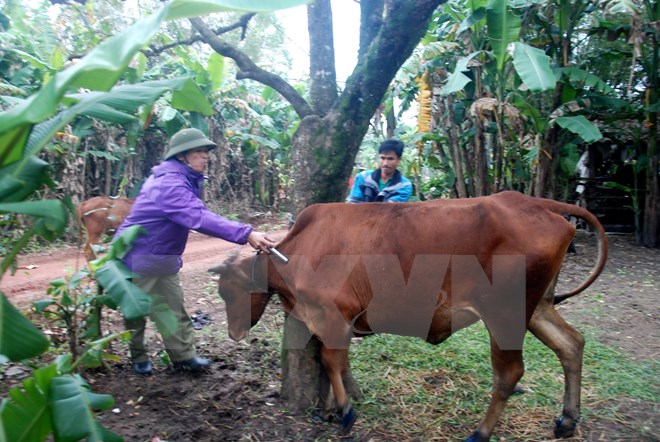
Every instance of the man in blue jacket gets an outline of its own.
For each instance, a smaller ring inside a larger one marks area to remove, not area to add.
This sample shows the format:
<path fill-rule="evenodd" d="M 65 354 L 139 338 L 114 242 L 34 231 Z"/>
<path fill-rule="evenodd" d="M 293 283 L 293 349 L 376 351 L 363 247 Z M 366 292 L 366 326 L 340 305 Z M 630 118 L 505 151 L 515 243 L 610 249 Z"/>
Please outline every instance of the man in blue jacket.
<path fill-rule="evenodd" d="M 350 203 L 377 202 L 407 202 L 412 194 L 412 183 L 405 177 L 400 172 L 397 168 L 402 156 L 404 146 L 402 142 L 398 140 L 390 139 L 381 143 L 379 147 L 379 162 L 380 166 L 379 169 L 360 172 L 356 177 L 354 184 L 347 200 Z"/>
<path fill-rule="evenodd" d="M 247 244 L 266 253 L 275 244 L 266 234 L 254 231 L 252 226 L 229 220 L 208 210 L 199 197 L 208 161 L 208 151 L 217 146 L 198 129 L 183 129 L 172 136 L 163 162 L 152 169 L 152 174 L 143 185 L 129 215 L 117 230 L 115 237 L 130 226 L 141 225 L 147 232 L 134 241 L 132 248 L 123 260 L 135 275 L 132 281 L 150 295 L 152 300 L 150 316 L 162 337 L 165 347 L 176 371 L 199 371 L 209 366 L 209 361 L 197 356 L 193 340 L 193 324 L 184 306 L 184 296 L 178 273 L 182 266 L 182 256 L 191 230 L 239 244 Z M 148 375 L 152 373 L 152 367 L 144 341 L 146 317 L 135 320 L 125 321 L 126 328 L 133 331 L 130 343 L 130 350 L 133 369 L 137 374 Z"/>

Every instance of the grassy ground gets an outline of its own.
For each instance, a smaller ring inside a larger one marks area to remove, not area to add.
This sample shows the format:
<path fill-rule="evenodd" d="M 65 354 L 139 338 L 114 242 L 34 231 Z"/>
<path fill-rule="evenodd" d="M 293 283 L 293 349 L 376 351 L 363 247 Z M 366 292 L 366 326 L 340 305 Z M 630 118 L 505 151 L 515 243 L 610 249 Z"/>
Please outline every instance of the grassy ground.
<path fill-rule="evenodd" d="M 477 325 L 461 331 L 439 346 L 432 346 L 418 339 L 386 335 L 373 336 L 362 340 L 352 350 L 352 366 L 354 374 L 365 395 L 359 406 L 360 413 L 375 433 L 413 434 L 409 430 L 414 427 L 425 440 L 456 440 L 445 438 L 425 439 L 435 430 L 442 434 L 469 434 L 484 413 L 491 384 L 491 371 L 487 333 L 482 325 Z M 560 364 L 553 353 L 532 336 L 528 335 L 524 346 L 526 371 L 521 383 L 528 391 L 511 398 L 504 417 L 497 426 L 496 433 L 507 440 L 532 440 L 533 434 L 550 434 L 548 430 L 553 418 L 560 414 L 563 389 L 563 376 Z M 641 362 L 596 342 L 587 331 L 587 345 L 585 351 L 583 387 L 583 403 L 587 404 L 583 417 L 588 420 L 594 404 L 606 404 L 610 399 L 626 397 L 630 400 L 655 401 L 660 397 L 657 380 L 660 364 L 652 361 Z M 597 407 L 599 418 L 617 420 L 617 410 L 606 407 Z"/>

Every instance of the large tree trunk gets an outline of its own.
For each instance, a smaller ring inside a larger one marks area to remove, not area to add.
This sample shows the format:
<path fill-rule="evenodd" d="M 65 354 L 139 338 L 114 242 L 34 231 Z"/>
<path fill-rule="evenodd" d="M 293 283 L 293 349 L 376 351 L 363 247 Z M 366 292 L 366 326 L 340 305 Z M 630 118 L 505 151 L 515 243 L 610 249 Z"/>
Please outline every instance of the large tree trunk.
<path fill-rule="evenodd" d="M 281 356 L 282 368 L 282 387 L 281 392 L 283 400 L 287 403 L 287 408 L 294 413 L 302 413 L 310 409 L 325 409 L 329 390 L 329 383 L 328 378 L 322 368 L 320 350 L 320 342 L 314 337 L 310 337 L 310 333 L 304 323 L 287 314 L 285 322 Z M 307 344 L 303 344 L 305 338 L 308 338 Z"/>
<path fill-rule="evenodd" d="M 342 201 L 346 194 L 346 188 L 360 142 L 367 129 L 366 125 L 355 131 L 342 130 L 337 127 L 339 115 L 334 112 L 323 118 L 315 115 L 309 116 L 303 119 L 292 139 L 292 159 L 294 166 L 293 177 L 295 181 L 292 197 L 294 216 L 309 205 L 316 203 Z M 344 126 L 355 126 L 354 122 L 344 122 Z"/>
<path fill-rule="evenodd" d="M 292 198 L 294 216 L 311 204 L 341 201 L 345 197 L 347 185 L 360 144 L 369 127 L 369 122 L 378 108 L 391 81 L 426 32 L 432 13 L 445 0 L 364 0 L 360 2 L 361 15 L 360 46 L 357 65 L 342 92 L 338 97 L 335 75 L 331 9 L 329 0 L 316 0 L 308 6 L 308 18 L 310 37 L 310 71 L 312 104 L 308 103 L 295 89 L 281 78 L 260 68 L 243 53 L 221 41 L 199 18 L 190 20 L 205 42 L 217 52 L 234 60 L 239 68 L 238 78 L 249 78 L 270 86 L 289 101 L 302 121 L 292 139 L 293 176 L 295 183 Z M 283 369 L 283 395 L 289 409 L 300 411 L 322 403 L 319 398 L 327 397 L 318 355 L 319 343 L 314 339 L 306 350 L 284 349 L 282 361 Z M 285 329 L 284 343 L 301 341 L 309 332 L 303 327 L 290 326 Z M 345 381 L 351 393 L 353 382 L 348 372 Z"/>
<path fill-rule="evenodd" d="M 281 357 L 282 365 L 282 397 L 290 411 L 298 413 L 303 413 L 311 409 L 318 410 L 322 418 L 329 419 L 336 411 L 336 406 L 328 377 L 323 369 L 321 361 L 321 343 L 316 337 L 312 336 L 304 323 L 287 314 L 285 323 Z M 354 398 L 361 398 L 361 393 L 352 376 L 349 368 L 343 379 L 349 395 Z"/>
<path fill-rule="evenodd" d="M 412 2 L 401 0 L 391 1 L 369 0 L 360 2 L 361 15 L 360 49 L 356 68 L 347 80 L 345 88 L 325 114 L 308 115 L 302 121 L 292 141 L 295 186 L 293 200 L 294 215 L 310 204 L 344 200 L 346 188 L 361 141 L 368 129 L 370 120 L 380 105 L 387 88 L 401 66 L 409 56 L 426 31 L 432 13 L 442 0 L 427 0 Z M 326 10 L 323 6 L 307 10 L 310 22 L 325 24 L 310 27 L 310 48 L 324 40 L 322 34 L 331 32 L 331 28 L 324 28 L 328 22 L 313 15 Z M 318 81 L 325 85 L 328 77 L 311 70 L 312 91 Z M 328 90 L 324 88 L 318 95 L 327 97 Z M 324 65 L 310 64 L 312 68 L 320 69 Z M 335 68 L 326 64 L 325 69 Z M 314 103 L 314 109 L 320 108 Z"/>

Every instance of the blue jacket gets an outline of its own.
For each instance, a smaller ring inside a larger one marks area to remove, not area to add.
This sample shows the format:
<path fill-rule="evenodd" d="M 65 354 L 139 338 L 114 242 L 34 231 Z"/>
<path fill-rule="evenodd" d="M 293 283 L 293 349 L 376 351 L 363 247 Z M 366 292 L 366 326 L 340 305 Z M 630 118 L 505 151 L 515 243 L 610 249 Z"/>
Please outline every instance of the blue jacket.
<path fill-rule="evenodd" d="M 174 158 L 165 161 L 152 169 L 152 174 L 145 182 L 128 216 L 117 230 L 115 237 L 130 226 L 139 225 L 146 229 L 146 235 L 140 236 L 134 241 L 132 248 L 123 260 L 134 273 L 141 275 L 167 275 L 177 273 L 182 266 L 182 255 L 185 248 L 190 229 L 198 232 L 239 244 L 245 244 L 252 230 L 252 226 L 229 220 L 208 210 L 199 197 L 204 176 Z"/>
<path fill-rule="evenodd" d="M 379 190 L 380 168 L 372 171 L 363 171 L 357 175 L 353 187 L 349 196 L 347 202 L 351 203 L 374 202 L 407 202 L 412 194 L 412 183 L 397 170 L 391 180 L 389 185 L 382 190 Z"/>

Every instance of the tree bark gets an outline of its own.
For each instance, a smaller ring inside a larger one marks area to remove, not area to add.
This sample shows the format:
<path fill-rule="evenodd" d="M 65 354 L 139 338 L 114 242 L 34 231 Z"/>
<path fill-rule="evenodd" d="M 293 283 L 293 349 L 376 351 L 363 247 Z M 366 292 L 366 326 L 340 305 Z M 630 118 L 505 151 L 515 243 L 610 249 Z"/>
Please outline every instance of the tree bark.
<path fill-rule="evenodd" d="M 310 39 L 310 66 L 311 86 L 310 95 L 315 114 L 324 116 L 330 109 L 337 98 L 337 87 L 333 32 L 325 32 L 318 34 L 314 34 L 316 38 Z M 317 29 L 332 29 L 332 12 L 329 0 L 317 0 L 308 6 L 308 30 L 310 35 Z"/>
<path fill-rule="evenodd" d="M 318 410 L 322 418 L 327 420 L 337 411 L 328 377 L 323 369 L 321 361 L 321 343 L 316 337 L 312 336 L 304 323 L 288 314 L 285 322 L 281 356 L 282 366 L 282 397 L 290 411 L 301 414 L 311 409 Z M 349 368 L 343 379 L 348 393 L 352 398 L 361 398 L 362 394 L 352 376 Z"/>
<path fill-rule="evenodd" d="M 282 367 L 282 386 L 281 390 L 282 398 L 286 403 L 289 410 L 295 413 L 303 413 L 310 409 L 324 409 L 323 402 L 329 391 L 329 380 L 321 366 L 320 342 L 314 337 L 310 337 L 306 345 L 295 345 L 302 338 L 309 337 L 310 333 L 304 323 L 287 314 L 284 328 L 281 357 Z"/>

